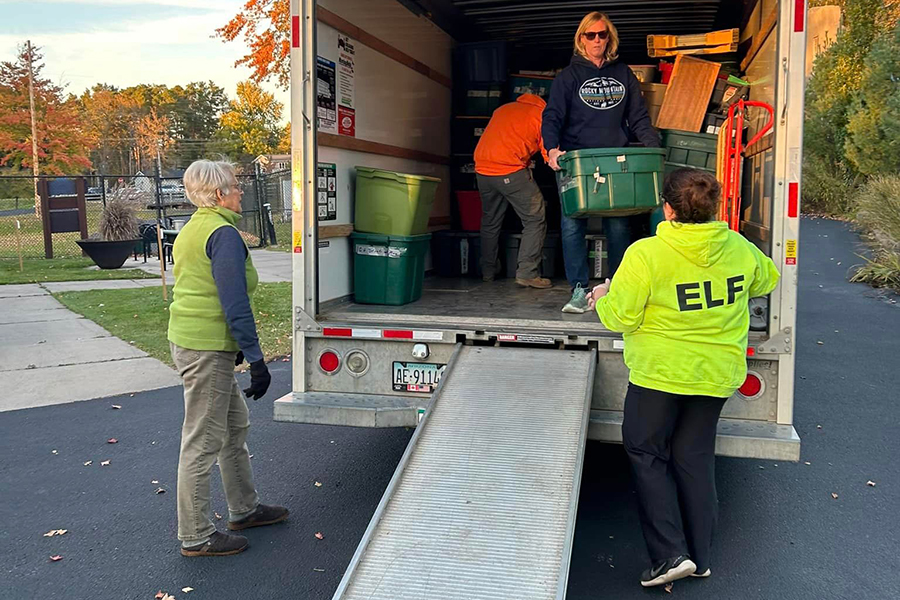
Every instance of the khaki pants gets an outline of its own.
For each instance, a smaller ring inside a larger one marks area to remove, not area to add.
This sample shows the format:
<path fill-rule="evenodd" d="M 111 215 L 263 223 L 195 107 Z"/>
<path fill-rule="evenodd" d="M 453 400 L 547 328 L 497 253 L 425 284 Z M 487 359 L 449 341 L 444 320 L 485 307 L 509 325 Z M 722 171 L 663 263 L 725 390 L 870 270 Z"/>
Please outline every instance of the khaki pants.
<path fill-rule="evenodd" d="M 185 412 L 177 480 L 178 538 L 183 541 L 203 540 L 217 530 L 210 517 L 210 474 L 217 458 L 230 513 L 246 513 L 255 509 L 259 502 L 254 483 L 246 440 L 249 428 L 249 412 L 234 375 L 235 352 L 189 350 L 170 343 L 172 357 L 184 383 L 184 400 Z"/>

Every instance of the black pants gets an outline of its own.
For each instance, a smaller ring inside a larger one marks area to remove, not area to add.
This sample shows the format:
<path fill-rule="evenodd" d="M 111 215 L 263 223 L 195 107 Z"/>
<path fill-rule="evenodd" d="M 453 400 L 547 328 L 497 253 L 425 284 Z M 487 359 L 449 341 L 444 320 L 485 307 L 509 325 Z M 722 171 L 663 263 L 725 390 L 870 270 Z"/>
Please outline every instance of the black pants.
<path fill-rule="evenodd" d="M 718 506 L 714 473 L 716 425 L 726 399 L 703 396 L 684 396 L 649 389 L 630 384 L 625 401 L 623 429 L 623 440 L 634 474 L 637 490 L 641 524 L 651 561 L 655 563 L 683 554 L 690 554 L 701 573 L 709 567 L 712 534 L 716 523 Z"/>

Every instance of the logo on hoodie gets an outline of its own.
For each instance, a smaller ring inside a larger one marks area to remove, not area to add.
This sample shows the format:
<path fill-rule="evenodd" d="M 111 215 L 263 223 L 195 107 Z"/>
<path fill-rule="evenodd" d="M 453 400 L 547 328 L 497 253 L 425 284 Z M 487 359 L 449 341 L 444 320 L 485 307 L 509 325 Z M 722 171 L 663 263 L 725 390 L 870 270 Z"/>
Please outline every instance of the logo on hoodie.
<path fill-rule="evenodd" d="M 615 79 L 607 77 L 598 77 L 587 80 L 583 83 L 579 91 L 579 95 L 582 101 L 588 106 L 597 110 L 607 110 L 613 108 L 621 103 L 625 97 L 626 93 L 626 88 L 622 83 Z"/>

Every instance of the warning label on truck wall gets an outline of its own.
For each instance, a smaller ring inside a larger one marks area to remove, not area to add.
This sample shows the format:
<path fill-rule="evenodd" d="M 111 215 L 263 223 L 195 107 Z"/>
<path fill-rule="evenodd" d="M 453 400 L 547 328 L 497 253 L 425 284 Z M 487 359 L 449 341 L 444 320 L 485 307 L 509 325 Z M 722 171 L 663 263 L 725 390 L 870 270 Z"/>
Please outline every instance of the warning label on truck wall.
<path fill-rule="evenodd" d="M 785 265 L 797 265 L 797 239 L 788 239 L 785 243 Z"/>

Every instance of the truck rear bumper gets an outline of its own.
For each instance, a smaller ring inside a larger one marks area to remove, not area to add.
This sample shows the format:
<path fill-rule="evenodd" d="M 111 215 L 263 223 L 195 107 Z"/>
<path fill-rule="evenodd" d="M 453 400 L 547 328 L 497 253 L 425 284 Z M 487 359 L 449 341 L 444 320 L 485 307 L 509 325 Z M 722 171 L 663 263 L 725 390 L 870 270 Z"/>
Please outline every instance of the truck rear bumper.
<path fill-rule="evenodd" d="M 425 409 L 430 401 L 430 397 L 408 397 L 316 392 L 288 394 L 274 402 L 274 417 L 275 421 L 376 428 L 395 427 L 413 427 L 417 425 L 419 412 Z M 788 461 L 800 461 L 800 439 L 793 426 L 753 420 L 721 419 L 718 425 L 716 452 L 720 456 Z M 622 443 L 621 429 L 623 413 L 619 411 L 591 410 L 588 439 L 606 442 Z"/>

